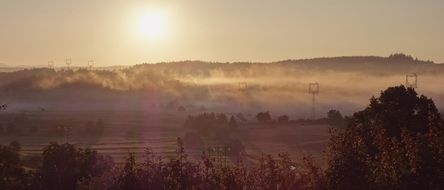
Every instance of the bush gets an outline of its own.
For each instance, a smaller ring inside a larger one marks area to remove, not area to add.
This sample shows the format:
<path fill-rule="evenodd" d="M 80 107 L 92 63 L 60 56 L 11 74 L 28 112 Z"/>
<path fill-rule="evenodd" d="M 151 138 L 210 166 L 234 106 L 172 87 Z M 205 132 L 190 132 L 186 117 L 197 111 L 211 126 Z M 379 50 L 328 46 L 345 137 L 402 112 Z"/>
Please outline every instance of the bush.
<path fill-rule="evenodd" d="M 217 130 L 221 128 L 226 128 L 228 124 L 228 120 L 226 115 L 222 113 L 218 114 L 212 113 L 204 113 L 196 116 L 188 116 L 184 123 L 184 127 L 186 128 L 193 129 L 200 133 L 204 135 L 209 135 L 209 132 L 219 131 Z"/>
<path fill-rule="evenodd" d="M 272 121 L 271 120 L 271 116 L 268 111 L 266 112 L 260 112 L 256 115 L 256 119 L 260 122 L 264 123 Z"/>
<path fill-rule="evenodd" d="M 281 123 L 288 123 L 289 119 L 290 118 L 286 115 L 283 115 L 278 117 L 278 122 Z"/>
<path fill-rule="evenodd" d="M 180 105 L 177 109 L 177 111 L 183 112 L 187 110 L 186 109 L 184 106 Z"/>

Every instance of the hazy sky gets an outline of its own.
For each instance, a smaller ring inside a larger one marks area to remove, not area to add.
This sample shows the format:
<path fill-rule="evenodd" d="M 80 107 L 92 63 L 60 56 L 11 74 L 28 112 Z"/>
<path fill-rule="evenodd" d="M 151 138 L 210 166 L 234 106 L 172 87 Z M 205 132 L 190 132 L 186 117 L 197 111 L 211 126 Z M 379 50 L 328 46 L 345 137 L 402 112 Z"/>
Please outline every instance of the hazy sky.
<path fill-rule="evenodd" d="M 71 57 L 73 65 L 86 65 L 88 60 L 94 59 L 97 65 L 136 64 L 143 62 L 152 62 L 182 60 L 229 61 L 269 61 L 326 56 L 369 55 L 377 55 L 386 56 L 397 51 L 437 62 L 444 62 L 444 0 L 370 0 L 366 1 L 348 0 L 186 0 L 170 1 L 166 0 L 152 1 L 116 0 L 0 0 L 0 64 L 13 65 L 46 65 L 49 60 L 53 60 L 56 65 L 63 65 L 66 57 Z M 160 34 L 155 37 L 146 37 L 140 30 L 144 15 L 161 15 Z"/>

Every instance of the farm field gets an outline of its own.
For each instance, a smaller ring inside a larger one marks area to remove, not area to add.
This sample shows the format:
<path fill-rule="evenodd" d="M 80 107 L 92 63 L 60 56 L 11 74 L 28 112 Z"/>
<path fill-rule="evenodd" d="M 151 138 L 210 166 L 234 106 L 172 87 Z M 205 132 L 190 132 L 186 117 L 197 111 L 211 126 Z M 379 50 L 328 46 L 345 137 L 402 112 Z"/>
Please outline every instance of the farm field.
<path fill-rule="evenodd" d="M 57 142 L 61 143 L 68 142 L 83 148 L 91 148 L 102 154 L 111 156 L 118 163 L 123 162 L 130 152 L 135 154 L 138 161 L 142 160 L 147 149 L 158 155 L 166 157 L 174 155 L 177 147 L 177 137 L 184 137 L 189 130 L 184 128 L 183 124 L 188 115 L 194 113 L 171 111 L 159 112 L 139 111 L 129 112 L 97 111 L 60 111 L 54 112 L 47 111 L 43 112 L 30 112 L 25 115 L 29 121 L 26 125 L 32 126 L 38 129 L 32 134 L 12 135 L 1 135 L 0 144 L 7 144 L 13 141 L 18 141 L 22 146 L 21 155 L 28 156 L 41 154 L 43 147 L 52 142 Z M 292 157 L 298 157 L 302 155 L 312 155 L 316 158 L 320 158 L 329 137 L 327 125 L 305 125 L 289 123 L 282 125 L 266 125 L 258 123 L 252 116 L 248 116 L 248 122 L 239 124 L 240 128 L 231 135 L 235 138 L 239 139 L 245 147 L 245 152 L 250 159 L 256 159 L 265 154 L 271 154 L 275 155 L 286 152 Z M 215 142 L 203 137 L 204 145 L 198 146 L 185 146 L 186 153 L 193 159 L 200 159 L 202 152 L 207 150 L 207 148 L 215 144 Z M 81 129 L 90 121 L 94 121 L 100 118 L 104 124 L 104 131 L 99 135 L 89 134 Z M 67 135 L 48 135 L 50 128 L 55 126 L 64 126 L 70 129 Z M 3 122 L 9 119 L 5 115 L 0 118 Z"/>

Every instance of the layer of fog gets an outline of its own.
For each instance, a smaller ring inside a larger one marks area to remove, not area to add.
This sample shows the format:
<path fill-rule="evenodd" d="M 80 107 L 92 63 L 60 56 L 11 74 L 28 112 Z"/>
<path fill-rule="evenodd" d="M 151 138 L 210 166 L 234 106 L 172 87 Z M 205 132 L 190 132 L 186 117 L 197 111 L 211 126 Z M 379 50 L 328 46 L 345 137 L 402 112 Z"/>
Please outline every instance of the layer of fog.
<path fill-rule="evenodd" d="M 84 110 L 88 109 L 105 110 L 121 110 L 176 111 L 177 106 L 185 106 L 189 112 L 209 111 L 233 113 L 238 112 L 256 113 L 260 111 L 269 111 L 273 114 L 287 114 L 293 118 L 306 118 L 311 116 L 312 95 L 308 93 L 308 84 L 316 81 L 320 86 L 320 92 L 315 98 L 315 104 L 318 117 L 322 117 L 330 109 L 337 109 L 348 115 L 367 106 L 370 96 L 376 96 L 387 87 L 405 84 L 405 72 L 378 72 L 328 70 L 296 67 L 252 65 L 247 67 L 235 68 L 218 67 L 192 70 L 197 67 L 171 70 L 160 66 L 156 67 L 138 67 L 126 70 L 106 71 L 90 71 L 86 70 L 74 71 L 41 71 L 30 74 L 15 74 L 17 80 L 1 81 L 2 93 L 1 100 L 10 104 L 10 111 L 47 109 L 58 110 L 69 109 Z M 444 106 L 444 92 L 441 88 L 441 81 L 444 81 L 444 75 L 429 73 L 419 73 L 417 90 L 419 94 L 423 94 L 434 99 L 439 108 Z"/>

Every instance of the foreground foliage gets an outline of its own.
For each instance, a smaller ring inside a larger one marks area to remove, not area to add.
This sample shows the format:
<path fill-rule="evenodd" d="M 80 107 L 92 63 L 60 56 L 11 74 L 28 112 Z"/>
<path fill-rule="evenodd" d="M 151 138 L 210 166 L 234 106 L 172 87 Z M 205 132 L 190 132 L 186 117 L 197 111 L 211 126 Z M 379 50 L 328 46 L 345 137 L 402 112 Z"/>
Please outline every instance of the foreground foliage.
<path fill-rule="evenodd" d="M 44 149 L 42 160 L 42 166 L 26 174 L 19 164 L 18 152 L 10 147 L 2 147 L 2 152 L 5 148 L 11 156 L 8 163 L 14 164 L 8 168 L 2 167 L 2 174 L 1 189 L 24 189 L 49 190 L 64 189 L 68 190 L 79 189 L 104 189 L 115 190 L 160 189 L 274 189 L 320 189 L 323 185 L 323 174 L 310 157 L 306 157 L 299 162 L 294 161 L 286 154 L 281 154 L 276 158 L 269 155 L 259 158 L 257 163 L 244 163 L 244 159 L 239 159 L 235 163 L 231 163 L 216 159 L 206 154 L 202 155 L 202 161 L 190 160 L 184 150 L 182 141 L 179 137 L 176 157 L 168 158 L 159 157 L 147 151 L 143 162 L 137 162 L 134 155 L 130 153 L 124 165 L 117 165 L 89 149 L 78 149 L 70 144 L 60 144 L 52 143 Z M 9 160 L 3 160 L 0 166 L 4 165 Z"/>
<path fill-rule="evenodd" d="M 369 106 L 362 111 L 355 113 L 350 120 L 347 128 L 342 131 L 337 131 L 333 133 L 328 151 L 328 167 L 326 172 L 327 185 L 332 189 L 444 189 L 444 131 L 442 118 L 432 100 L 424 96 L 418 96 L 413 89 L 402 86 L 388 88 L 377 98 L 371 98 Z"/>

